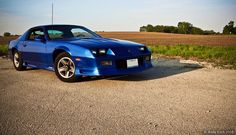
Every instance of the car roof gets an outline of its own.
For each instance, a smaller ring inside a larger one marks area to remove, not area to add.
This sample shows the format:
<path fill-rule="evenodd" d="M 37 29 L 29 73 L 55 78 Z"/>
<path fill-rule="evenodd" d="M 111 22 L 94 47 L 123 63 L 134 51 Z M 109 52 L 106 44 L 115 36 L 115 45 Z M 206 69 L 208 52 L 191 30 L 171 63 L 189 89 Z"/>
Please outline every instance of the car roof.
<path fill-rule="evenodd" d="M 55 24 L 51 25 L 41 25 L 30 28 L 33 29 L 43 27 L 48 27 L 59 26 L 64 27 L 62 26 L 66 27 L 65 26 L 80 27 L 84 27 L 79 25 L 75 25 L 61 24 Z"/>

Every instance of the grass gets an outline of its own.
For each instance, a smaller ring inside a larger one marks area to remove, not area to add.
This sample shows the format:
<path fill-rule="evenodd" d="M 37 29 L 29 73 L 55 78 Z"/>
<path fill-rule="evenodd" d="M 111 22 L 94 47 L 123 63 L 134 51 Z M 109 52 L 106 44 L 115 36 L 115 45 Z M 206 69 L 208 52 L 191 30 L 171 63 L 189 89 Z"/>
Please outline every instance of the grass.
<path fill-rule="evenodd" d="M 234 69 L 236 69 L 236 46 L 209 46 L 189 45 L 179 45 L 171 46 L 158 45 L 154 46 L 149 46 L 152 51 L 154 55 L 174 56 L 178 56 L 182 57 L 186 59 L 194 58 L 198 60 L 201 60 L 210 62 L 214 62 L 217 66 L 230 65 Z"/>
<path fill-rule="evenodd" d="M 7 55 L 8 51 L 8 45 L 0 45 L 0 56 L 5 55 Z"/>

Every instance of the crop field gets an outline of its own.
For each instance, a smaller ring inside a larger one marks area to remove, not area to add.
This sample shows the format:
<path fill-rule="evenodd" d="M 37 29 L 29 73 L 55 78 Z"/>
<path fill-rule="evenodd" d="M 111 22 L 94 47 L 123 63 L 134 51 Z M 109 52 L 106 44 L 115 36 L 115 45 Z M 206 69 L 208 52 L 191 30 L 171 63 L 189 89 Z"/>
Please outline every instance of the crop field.
<path fill-rule="evenodd" d="M 163 33 L 149 32 L 99 32 L 97 33 L 105 37 L 112 38 L 122 39 L 129 40 L 137 42 L 146 44 L 147 45 L 194 45 L 199 45 L 218 46 L 236 46 L 236 35 L 230 36 L 232 35 L 193 35 L 173 34 Z"/>
<path fill-rule="evenodd" d="M 0 37 L 0 45 L 4 45 L 9 43 L 8 42 L 17 38 L 19 37 L 17 36 L 11 36 L 9 37 Z"/>

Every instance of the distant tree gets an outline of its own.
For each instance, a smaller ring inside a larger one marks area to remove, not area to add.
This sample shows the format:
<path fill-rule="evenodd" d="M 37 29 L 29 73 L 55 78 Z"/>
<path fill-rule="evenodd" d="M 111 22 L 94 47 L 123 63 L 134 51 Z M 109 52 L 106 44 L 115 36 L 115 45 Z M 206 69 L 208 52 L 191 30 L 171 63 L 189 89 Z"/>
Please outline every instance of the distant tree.
<path fill-rule="evenodd" d="M 168 26 L 164 26 L 164 32 L 167 33 L 171 33 L 171 27 Z"/>
<path fill-rule="evenodd" d="M 227 24 L 229 25 L 226 25 L 223 29 L 223 34 L 236 34 L 236 30 L 235 32 L 236 27 L 234 27 L 234 21 L 231 21 Z"/>
<path fill-rule="evenodd" d="M 191 23 L 187 22 L 179 22 L 178 25 L 178 33 L 183 34 L 190 34 L 193 27 L 193 25 Z"/>
<path fill-rule="evenodd" d="M 8 37 L 12 35 L 8 32 L 4 32 L 3 36 L 6 37 Z"/>
<path fill-rule="evenodd" d="M 226 25 L 223 29 L 223 34 L 230 34 L 230 31 L 228 25 Z"/>
<path fill-rule="evenodd" d="M 142 26 L 141 28 L 140 26 L 140 32 L 147 32 L 147 30 L 146 26 Z"/>
<path fill-rule="evenodd" d="M 178 28 L 174 26 L 168 26 L 158 25 L 154 27 L 154 31 L 157 32 L 171 33 L 178 33 Z"/>
<path fill-rule="evenodd" d="M 212 35 L 216 34 L 216 32 L 212 30 L 205 30 L 204 33 L 204 35 Z"/>
<path fill-rule="evenodd" d="M 191 34 L 196 34 L 200 35 L 204 34 L 204 31 L 200 28 L 196 27 L 192 27 Z"/>
<path fill-rule="evenodd" d="M 233 34 L 236 34 L 236 27 L 234 27 L 233 32 Z"/>
<path fill-rule="evenodd" d="M 146 28 L 147 32 L 154 32 L 154 26 L 150 24 L 148 24 Z"/>
<path fill-rule="evenodd" d="M 191 23 L 187 22 L 179 22 L 177 28 L 176 26 L 172 26 L 158 25 L 154 26 L 150 24 L 149 24 L 146 26 L 144 26 L 140 27 L 140 31 L 143 32 L 143 31 L 150 32 L 157 32 L 172 33 L 189 34 L 196 34 L 201 35 L 206 34 L 204 35 L 215 34 L 221 34 L 219 33 L 214 32 L 216 31 L 210 30 L 205 30 L 205 31 L 200 28 L 196 27 L 194 27 Z M 227 25 L 228 28 L 230 26 L 231 28 L 234 24 L 234 22 L 230 22 L 229 25 L 229 26 Z M 231 31 L 234 31 L 236 34 L 236 28 Z"/>
<path fill-rule="evenodd" d="M 233 33 L 234 29 L 234 21 L 230 21 L 228 24 L 229 29 L 231 34 Z"/>
<path fill-rule="evenodd" d="M 171 29 L 171 33 L 178 33 L 178 27 L 172 26 Z"/>
<path fill-rule="evenodd" d="M 157 32 L 164 32 L 164 26 L 162 25 L 158 25 L 154 27 L 154 30 Z"/>
<path fill-rule="evenodd" d="M 173 26 L 165 26 L 164 28 L 164 32 L 167 33 L 178 33 L 178 28 Z"/>

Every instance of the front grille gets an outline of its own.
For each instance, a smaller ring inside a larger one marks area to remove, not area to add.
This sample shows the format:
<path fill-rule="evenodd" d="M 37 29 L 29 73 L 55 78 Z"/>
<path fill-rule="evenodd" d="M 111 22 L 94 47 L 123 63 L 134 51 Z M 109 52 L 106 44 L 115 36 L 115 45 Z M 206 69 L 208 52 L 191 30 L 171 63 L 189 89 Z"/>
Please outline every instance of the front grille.
<path fill-rule="evenodd" d="M 120 59 L 122 60 L 118 60 L 117 59 L 116 64 L 117 69 L 127 69 L 127 59 Z M 144 62 L 143 63 L 144 59 L 145 58 L 141 57 L 139 59 L 138 57 L 138 62 L 139 66 L 142 66 Z"/>
<path fill-rule="evenodd" d="M 126 69 L 127 68 L 127 64 L 126 60 L 117 60 L 116 63 L 117 68 L 120 69 Z"/>
<path fill-rule="evenodd" d="M 144 59 L 145 58 L 142 57 L 138 58 L 138 62 L 139 66 L 143 66 L 143 63 Z"/>

